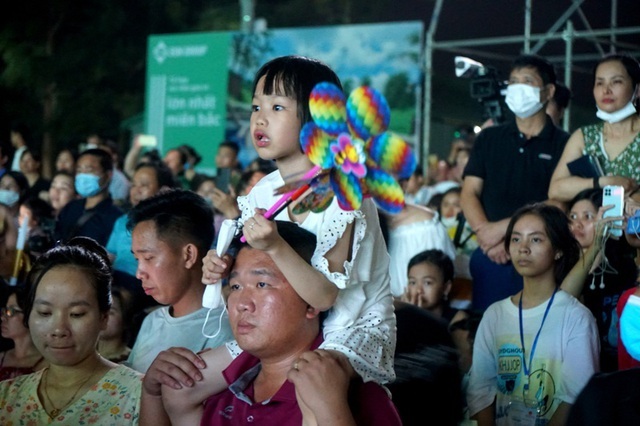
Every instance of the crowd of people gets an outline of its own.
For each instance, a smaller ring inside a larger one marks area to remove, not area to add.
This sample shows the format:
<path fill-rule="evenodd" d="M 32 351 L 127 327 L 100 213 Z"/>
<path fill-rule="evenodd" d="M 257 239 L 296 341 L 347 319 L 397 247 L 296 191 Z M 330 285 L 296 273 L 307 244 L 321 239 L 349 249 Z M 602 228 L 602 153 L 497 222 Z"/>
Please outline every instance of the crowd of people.
<path fill-rule="evenodd" d="M 640 290 L 636 265 L 640 236 L 629 224 L 640 206 L 640 106 L 640 64 L 627 55 L 604 56 L 593 69 L 593 94 L 599 121 L 569 134 L 557 127 L 571 92 L 557 83 L 554 67 L 543 57 L 522 54 L 511 65 L 505 101 L 514 116 L 504 124 L 487 123 L 479 134 L 463 129 L 452 142 L 450 156 L 399 180 L 406 202 L 399 214 L 389 214 L 366 197 L 359 210 L 345 211 L 334 198 L 324 210 L 296 210 L 297 200 L 270 219 L 264 214 L 278 199 L 277 189 L 296 180 L 314 167 L 299 145 L 300 128 L 311 119 L 309 96 L 317 82 L 330 82 L 341 88 L 339 77 L 324 63 L 300 56 L 277 57 L 263 65 L 254 78 L 250 133 L 258 158 L 243 167 L 238 160 L 240 147 L 230 140 L 219 143 L 216 153 L 200 153 L 186 143 L 162 153 L 146 147 L 135 136 L 124 158 L 111 140 L 92 133 L 83 146 L 59 150 L 50 180 L 42 173 L 42 158 L 26 125 L 11 128 L 11 143 L 0 141 L 0 276 L 2 280 L 0 370 L 0 424 L 245 424 L 366 425 L 424 424 L 435 415 L 445 425 L 576 424 L 606 418 L 625 403 L 613 400 L 597 409 L 587 401 L 621 385 L 632 389 L 630 377 L 640 365 Z M 213 249 L 223 222 L 229 218 L 243 226 L 225 254 Z M 625 192 L 624 216 L 607 217 L 611 206 L 603 205 L 603 189 L 615 185 Z M 206 286 L 220 284 L 225 302 L 215 307 L 202 306 Z M 198 170 L 203 154 L 214 157 L 217 173 L 211 176 Z"/>

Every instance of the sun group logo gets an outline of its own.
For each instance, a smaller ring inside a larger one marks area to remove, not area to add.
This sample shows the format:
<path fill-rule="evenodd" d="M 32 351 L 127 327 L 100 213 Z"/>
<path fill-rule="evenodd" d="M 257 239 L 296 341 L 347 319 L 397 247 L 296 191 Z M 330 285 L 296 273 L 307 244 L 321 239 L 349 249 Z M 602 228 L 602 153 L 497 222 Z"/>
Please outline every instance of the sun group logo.
<path fill-rule="evenodd" d="M 208 50 L 208 46 L 204 45 L 169 46 L 163 41 L 159 41 L 153 49 L 153 56 L 160 65 L 169 58 L 199 57 L 204 56 Z"/>

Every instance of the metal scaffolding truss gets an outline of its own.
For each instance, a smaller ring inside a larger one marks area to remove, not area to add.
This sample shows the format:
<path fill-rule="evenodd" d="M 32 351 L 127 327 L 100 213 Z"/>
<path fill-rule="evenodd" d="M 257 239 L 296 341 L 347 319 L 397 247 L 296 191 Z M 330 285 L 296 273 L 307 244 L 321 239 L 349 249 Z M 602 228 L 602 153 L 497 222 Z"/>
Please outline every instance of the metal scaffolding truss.
<path fill-rule="evenodd" d="M 532 0 L 525 0 L 524 34 L 519 35 L 446 41 L 436 41 L 435 36 L 444 2 L 444 0 L 436 0 L 435 6 L 425 38 L 425 69 L 422 145 L 421 153 L 423 157 L 429 153 L 431 125 L 433 55 L 435 50 L 453 51 L 464 54 L 466 48 L 510 44 L 522 44 L 522 53 L 537 54 L 549 40 L 563 40 L 565 44 L 564 55 L 546 57 L 553 63 L 564 63 L 564 84 L 571 88 L 572 72 L 575 63 L 582 61 L 594 61 L 609 53 L 621 48 L 635 56 L 640 56 L 640 45 L 619 41 L 617 36 L 635 34 L 640 34 L 640 26 L 618 28 L 617 23 L 618 0 L 611 0 L 611 13 L 610 28 L 593 30 L 581 7 L 585 0 L 573 0 L 564 13 L 551 25 L 545 34 L 531 34 L 531 24 Z M 573 54 L 573 43 L 580 38 L 592 42 L 595 52 L 587 54 Z M 490 58 L 505 57 L 491 52 L 473 49 L 473 55 Z M 570 18 L 576 16 L 581 20 L 587 30 L 583 31 L 576 31 Z M 569 130 L 570 106 L 564 116 L 563 128 Z"/>

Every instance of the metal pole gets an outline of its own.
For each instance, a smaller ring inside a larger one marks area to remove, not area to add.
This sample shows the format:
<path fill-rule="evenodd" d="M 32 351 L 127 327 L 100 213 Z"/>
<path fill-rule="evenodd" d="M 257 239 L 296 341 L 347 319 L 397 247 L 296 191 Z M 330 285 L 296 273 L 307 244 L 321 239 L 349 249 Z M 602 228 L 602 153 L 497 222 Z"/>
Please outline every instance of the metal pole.
<path fill-rule="evenodd" d="M 441 10 L 443 4 L 443 0 L 437 0 L 432 15 L 428 30 L 426 34 L 425 47 L 424 89 L 423 100 L 424 102 L 422 118 L 422 127 L 423 131 L 422 138 L 422 144 L 419 150 L 419 157 L 423 167 L 423 173 L 427 173 L 428 161 L 426 161 L 429 154 L 430 146 L 431 117 L 432 105 L 432 85 L 433 63 L 434 37 L 437 27 Z"/>
<path fill-rule="evenodd" d="M 252 31 L 253 27 L 254 18 L 255 18 L 254 0 L 240 0 L 240 22 L 241 32 L 248 33 Z"/>
<path fill-rule="evenodd" d="M 524 43 L 524 53 L 529 54 L 531 49 L 530 44 L 531 38 L 530 40 L 531 34 L 531 22 L 532 4 L 532 0 L 526 0 L 525 5 L 525 25 L 524 38 L 525 36 Z"/>
<path fill-rule="evenodd" d="M 563 34 L 563 38 L 565 42 L 565 70 L 564 83 L 567 88 L 571 88 L 572 74 L 572 46 L 574 33 L 573 35 L 574 28 L 571 20 L 567 20 L 566 28 Z M 563 127 L 565 131 L 570 132 L 570 123 L 571 101 L 564 112 L 563 123 Z"/>
<path fill-rule="evenodd" d="M 578 8 L 578 13 L 583 23 L 588 31 L 593 31 L 593 29 L 590 24 L 586 16 L 582 10 L 582 8 Z M 591 41 L 593 42 L 596 48 L 602 57 L 603 55 L 604 57 L 604 50 L 601 44 L 597 38 L 593 38 Z"/>
<path fill-rule="evenodd" d="M 538 41 L 532 49 L 532 53 L 537 54 L 546 42 L 565 22 L 580 6 L 585 0 L 573 0 L 573 3 L 564 13 L 552 26 L 547 32 L 545 37 Z"/>
<path fill-rule="evenodd" d="M 427 31 L 425 43 L 425 73 L 423 117 L 423 136 L 422 144 L 419 150 L 419 157 L 423 167 L 423 173 L 426 175 L 428 167 L 428 163 L 426 160 L 428 156 L 430 148 L 431 115 L 432 107 L 432 82 L 433 60 L 433 41 L 431 33 Z"/>
<path fill-rule="evenodd" d="M 438 41 L 434 42 L 434 49 L 447 49 L 461 47 L 468 47 L 490 45 L 516 43 L 523 43 L 524 37 L 520 35 L 518 36 L 507 36 L 469 39 L 445 41 Z M 574 38 L 578 39 L 591 39 L 594 37 L 603 36 L 607 37 L 613 34 L 621 35 L 636 34 L 640 33 L 640 26 L 628 27 L 617 28 L 616 30 L 606 29 L 587 31 L 574 31 Z M 531 40 L 561 40 L 564 36 L 556 34 L 531 34 Z"/>
<path fill-rule="evenodd" d="M 616 53 L 616 35 L 615 31 L 617 27 L 617 0 L 612 0 L 611 5 L 611 21 L 610 26 L 611 32 L 610 39 L 611 43 L 610 46 L 610 53 Z"/>

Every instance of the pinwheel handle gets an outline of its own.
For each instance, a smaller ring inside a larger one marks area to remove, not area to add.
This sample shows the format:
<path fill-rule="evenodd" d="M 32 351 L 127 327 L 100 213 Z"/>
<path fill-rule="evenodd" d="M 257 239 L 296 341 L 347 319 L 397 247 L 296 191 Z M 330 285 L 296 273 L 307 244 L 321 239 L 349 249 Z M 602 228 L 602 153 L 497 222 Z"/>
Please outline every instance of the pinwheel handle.
<path fill-rule="evenodd" d="M 310 185 L 303 185 L 302 187 L 284 194 L 269 209 L 265 212 L 264 216 L 266 219 L 270 219 L 274 218 L 290 203 L 298 198 L 308 189 Z M 321 171 L 321 166 L 315 166 L 305 174 L 302 179 L 305 180 L 313 178 L 317 173 Z M 244 235 L 240 239 L 241 242 L 246 243 L 246 239 Z"/>

